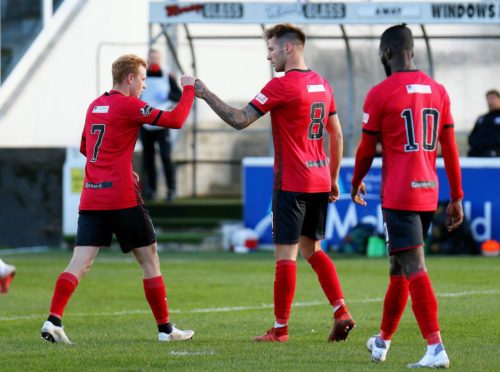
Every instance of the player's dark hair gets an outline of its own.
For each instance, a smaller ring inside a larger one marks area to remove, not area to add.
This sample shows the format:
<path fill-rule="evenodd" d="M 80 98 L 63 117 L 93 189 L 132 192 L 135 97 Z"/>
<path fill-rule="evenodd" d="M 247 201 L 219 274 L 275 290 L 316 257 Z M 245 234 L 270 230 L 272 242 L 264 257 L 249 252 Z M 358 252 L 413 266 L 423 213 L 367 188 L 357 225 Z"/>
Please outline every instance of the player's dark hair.
<path fill-rule="evenodd" d="M 486 92 L 486 96 L 493 95 L 494 95 L 498 98 L 500 98 L 500 93 L 499 91 L 495 89 L 492 89 Z"/>
<path fill-rule="evenodd" d="M 268 40 L 274 37 L 282 43 L 288 41 L 299 44 L 304 46 L 306 38 L 305 34 L 300 28 L 289 23 L 284 23 L 282 24 L 278 24 L 265 30 L 264 35 L 267 41 Z"/>
<path fill-rule="evenodd" d="M 122 83 L 127 76 L 131 73 L 137 75 L 139 71 L 140 66 L 148 67 L 147 62 L 142 58 L 136 55 L 132 54 L 128 54 L 120 57 L 114 61 L 112 65 L 112 69 L 113 85 L 117 84 Z"/>
<path fill-rule="evenodd" d="M 395 53 L 401 52 L 405 50 L 413 50 L 414 45 L 413 36 L 411 31 L 404 22 L 403 24 L 393 26 L 385 30 L 381 37 L 381 41 L 380 44 L 382 48 L 389 48 Z"/>

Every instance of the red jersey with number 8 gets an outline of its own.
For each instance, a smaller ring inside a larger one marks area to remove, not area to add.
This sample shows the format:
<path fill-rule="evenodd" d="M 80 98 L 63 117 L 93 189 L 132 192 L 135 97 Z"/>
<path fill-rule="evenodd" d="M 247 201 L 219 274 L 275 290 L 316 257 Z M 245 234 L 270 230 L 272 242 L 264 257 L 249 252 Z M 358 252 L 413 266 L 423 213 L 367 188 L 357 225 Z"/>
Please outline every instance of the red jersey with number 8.
<path fill-rule="evenodd" d="M 315 193 L 316 192 L 329 192 L 331 188 L 329 161 L 324 151 L 323 140 L 329 116 L 336 114 L 336 107 L 331 87 L 327 81 L 317 73 L 311 70 L 290 70 L 282 77 L 273 78 L 249 104 L 262 115 L 270 111 L 275 154 L 274 161 L 274 190 Z"/>
<path fill-rule="evenodd" d="M 438 198 L 438 179 L 436 171 L 437 144 L 443 129 L 453 127 L 453 120 L 450 110 L 450 102 L 446 89 L 421 71 L 408 71 L 404 72 L 396 72 L 369 91 L 364 105 L 363 124 L 363 131 L 368 134 L 379 135 L 383 151 L 382 184 L 381 191 L 382 207 L 390 209 L 424 211 L 435 211 Z"/>
<path fill-rule="evenodd" d="M 112 210 L 130 208 L 143 203 L 137 183 L 134 178 L 132 167 L 132 158 L 135 145 L 138 137 L 140 126 L 145 123 L 165 127 L 180 128 L 188 115 L 194 99 L 194 90 L 192 86 L 184 87 L 184 91 L 180 102 L 172 112 L 168 112 L 156 109 L 150 106 L 145 102 L 133 96 L 126 96 L 119 92 L 113 90 L 102 95 L 91 103 L 87 112 L 85 126 L 83 132 L 80 150 L 87 158 L 86 162 L 84 183 L 80 201 L 80 210 Z"/>

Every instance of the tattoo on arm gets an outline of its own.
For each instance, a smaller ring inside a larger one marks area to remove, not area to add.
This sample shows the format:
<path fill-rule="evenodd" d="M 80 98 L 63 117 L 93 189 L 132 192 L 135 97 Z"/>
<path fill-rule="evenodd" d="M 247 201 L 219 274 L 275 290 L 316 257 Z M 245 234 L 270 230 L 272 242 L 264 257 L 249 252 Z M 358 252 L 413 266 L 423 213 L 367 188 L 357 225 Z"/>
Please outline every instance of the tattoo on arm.
<path fill-rule="evenodd" d="M 248 105 L 242 109 L 237 109 L 230 106 L 224 102 L 218 97 L 214 93 L 207 91 L 204 98 L 207 103 L 214 111 L 220 118 L 232 127 L 238 130 L 244 129 L 258 119 L 261 115 L 254 109 L 249 105 Z"/>

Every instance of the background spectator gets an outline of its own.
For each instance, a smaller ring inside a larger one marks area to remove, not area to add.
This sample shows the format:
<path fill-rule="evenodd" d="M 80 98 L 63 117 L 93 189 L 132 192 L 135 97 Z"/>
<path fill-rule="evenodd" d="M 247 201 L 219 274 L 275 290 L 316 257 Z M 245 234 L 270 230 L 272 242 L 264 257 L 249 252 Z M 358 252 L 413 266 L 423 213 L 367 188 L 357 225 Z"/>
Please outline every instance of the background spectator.
<path fill-rule="evenodd" d="M 473 157 L 496 157 L 500 156 L 500 94 L 498 90 L 491 90 L 486 93 L 486 98 L 488 106 L 489 112 L 483 115 L 478 118 L 472 131 L 468 138 L 468 142 L 470 146 L 468 156 Z"/>
<path fill-rule="evenodd" d="M 141 127 L 140 136 L 143 147 L 143 166 L 145 177 L 143 196 L 145 200 L 153 200 L 157 195 L 157 174 L 155 157 L 156 155 L 156 143 L 158 144 L 160 156 L 166 181 L 167 195 L 167 200 L 172 200 L 175 196 L 175 170 L 171 158 L 171 150 L 170 129 L 163 128 L 146 124 Z M 166 75 L 163 71 L 161 65 L 161 56 L 158 50 L 151 49 L 148 56 L 148 66 L 146 82 L 148 88 L 142 94 L 141 99 L 149 103 L 152 106 L 164 110 L 171 108 L 172 104 L 180 99 L 181 91 L 176 82 L 175 78 L 172 74 Z"/>

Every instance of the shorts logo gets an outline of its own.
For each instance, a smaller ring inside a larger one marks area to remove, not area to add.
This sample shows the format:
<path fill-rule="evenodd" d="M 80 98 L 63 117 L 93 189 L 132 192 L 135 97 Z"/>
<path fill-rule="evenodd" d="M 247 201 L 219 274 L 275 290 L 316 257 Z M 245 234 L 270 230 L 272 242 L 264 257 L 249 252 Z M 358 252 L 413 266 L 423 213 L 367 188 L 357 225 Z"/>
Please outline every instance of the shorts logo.
<path fill-rule="evenodd" d="M 92 112 L 93 113 L 108 113 L 109 111 L 109 106 L 94 106 Z"/>
<path fill-rule="evenodd" d="M 363 113 L 362 123 L 365 124 L 367 124 L 369 120 L 369 114 L 367 113 Z"/>
<path fill-rule="evenodd" d="M 406 85 L 408 95 L 409 94 L 431 94 L 432 92 L 431 86 L 429 85 L 416 84 Z"/>
<path fill-rule="evenodd" d="M 312 93 L 315 92 L 325 92 L 325 88 L 323 84 L 318 84 L 316 85 L 307 85 L 307 88 L 308 92 Z"/>
<path fill-rule="evenodd" d="M 148 116 L 154 109 L 152 106 L 146 105 L 144 107 L 140 109 L 141 114 L 144 116 Z"/>
<path fill-rule="evenodd" d="M 267 102 L 268 98 L 269 97 L 267 97 L 263 94 L 262 93 L 258 93 L 255 98 L 259 103 L 264 104 Z"/>

